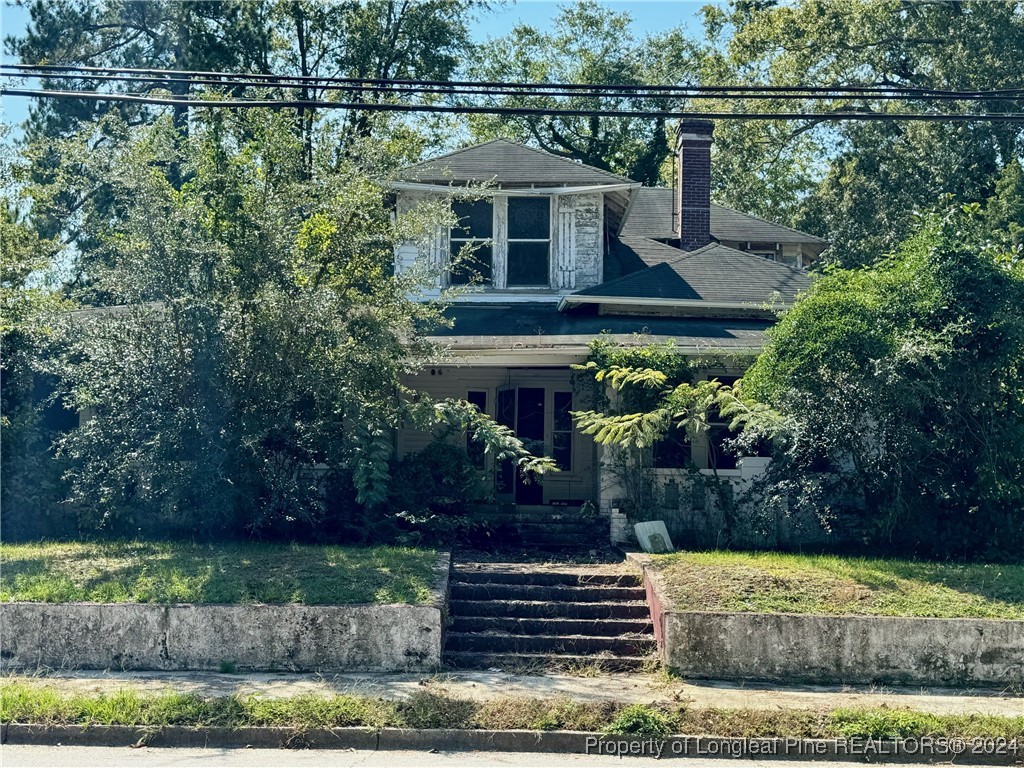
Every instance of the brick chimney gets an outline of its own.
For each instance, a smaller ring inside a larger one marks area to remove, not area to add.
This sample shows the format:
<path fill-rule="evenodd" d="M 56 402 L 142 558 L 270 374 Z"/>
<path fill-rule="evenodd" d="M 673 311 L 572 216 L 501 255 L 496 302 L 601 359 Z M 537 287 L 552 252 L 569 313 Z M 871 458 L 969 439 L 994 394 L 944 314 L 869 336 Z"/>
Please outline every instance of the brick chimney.
<path fill-rule="evenodd" d="M 711 243 L 710 222 L 711 147 L 714 124 L 707 120 L 690 119 L 681 121 L 677 129 L 678 180 L 677 185 L 677 218 L 680 236 L 680 248 L 690 252 Z"/>

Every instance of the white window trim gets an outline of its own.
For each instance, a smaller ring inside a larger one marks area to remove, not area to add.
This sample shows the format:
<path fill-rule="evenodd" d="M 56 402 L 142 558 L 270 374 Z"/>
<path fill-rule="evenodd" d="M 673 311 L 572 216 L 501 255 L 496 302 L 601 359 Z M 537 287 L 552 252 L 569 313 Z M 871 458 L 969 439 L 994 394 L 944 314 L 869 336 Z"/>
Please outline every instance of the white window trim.
<path fill-rule="evenodd" d="M 508 256 L 508 244 L 513 243 L 528 243 L 532 242 L 548 244 L 548 265 L 547 269 L 548 279 L 547 284 L 512 286 L 516 290 L 543 289 L 551 289 L 554 270 L 554 266 L 552 262 L 553 250 L 555 209 L 554 204 L 555 196 L 548 197 L 549 209 L 549 229 L 547 238 L 512 238 L 508 236 L 508 201 L 512 198 L 526 198 L 531 196 L 515 194 L 511 195 L 504 195 L 504 202 L 505 224 L 504 230 L 505 240 L 505 268 L 504 283 L 507 288 Z"/>
<path fill-rule="evenodd" d="M 449 229 L 449 243 L 460 243 L 490 244 L 492 249 L 492 260 L 491 264 L 492 276 L 491 284 L 484 290 L 501 291 L 513 291 L 548 290 L 552 289 L 555 267 L 554 260 L 555 207 L 557 195 L 549 195 L 549 225 L 548 238 L 522 238 L 508 239 L 508 200 L 512 197 L 531 198 L 537 196 L 528 194 L 495 194 L 491 197 L 492 207 L 492 235 L 490 239 L 476 238 L 452 237 Z M 535 242 L 548 244 L 548 280 L 547 284 L 508 286 L 508 246 L 510 242 Z M 450 276 L 450 262 L 446 275 Z M 448 283 L 451 277 L 446 277 Z"/>

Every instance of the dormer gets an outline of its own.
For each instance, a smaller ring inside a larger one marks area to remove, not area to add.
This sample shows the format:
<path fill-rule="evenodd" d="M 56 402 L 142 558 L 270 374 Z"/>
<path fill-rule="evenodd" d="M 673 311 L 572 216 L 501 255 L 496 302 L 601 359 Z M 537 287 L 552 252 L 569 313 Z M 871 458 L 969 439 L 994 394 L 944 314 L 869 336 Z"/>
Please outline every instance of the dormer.
<path fill-rule="evenodd" d="M 425 248 L 409 244 L 397 249 L 396 268 L 401 271 L 424 259 L 439 275 L 437 289 L 468 284 L 471 278 L 478 289 L 467 294 L 470 300 L 521 297 L 556 300 L 559 296 L 602 283 L 605 257 L 604 232 L 605 194 L 616 191 L 628 193 L 640 184 L 605 171 L 499 138 L 406 168 L 393 183 L 399 215 L 431 197 L 447 199 L 458 221 L 451 229 L 439 231 L 430 246 Z M 466 265 L 452 264 L 467 243 L 475 247 L 473 263 Z M 458 191 L 473 188 L 472 199 L 459 199 Z"/>

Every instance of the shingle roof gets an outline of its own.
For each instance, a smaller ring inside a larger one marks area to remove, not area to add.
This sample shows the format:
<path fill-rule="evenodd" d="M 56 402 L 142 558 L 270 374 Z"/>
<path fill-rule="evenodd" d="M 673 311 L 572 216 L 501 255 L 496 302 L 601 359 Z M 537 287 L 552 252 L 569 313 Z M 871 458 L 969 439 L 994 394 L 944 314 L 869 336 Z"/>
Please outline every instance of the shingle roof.
<path fill-rule="evenodd" d="M 605 283 L 579 291 L 575 295 L 621 298 L 653 298 L 735 304 L 763 305 L 778 298 L 790 304 L 799 292 L 806 290 L 810 284 L 810 277 L 802 270 L 717 244 L 712 244 L 672 259 L 662 258 L 660 262 Z M 645 238 L 619 238 L 635 253 Z M 648 240 L 648 253 L 653 252 L 655 246 L 679 253 L 676 249 Z"/>
<path fill-rule="evenodd" d="M 643 187 L 633 191 L 633 198 L 628 209 L 628 214 L 621 227 L 620 234 L 662 239 L 678 238 L 678 234 L 674 232 L 674 189 Z"/>
<path fill-rule="evenodd" d="M 765 320 L 721 320 L 709 318 L 639 317 L 587 314 L 569 314 L 558 312 L 555 303 L 521 303 L 506 305 L 478 304 L 453 304 L 445 312 L 453 321 L 453 326 L 430 332 L 430 336 L 456 350 L 507 350 L 551 349 L 586 346 L 602 334 L 610 340 L 626 344 L 649 343 L 651 339 L 673 340 L 682 347 L 698 347 L 710 350 L 746 350 L 759 348 L 764 343 L 764 332 L 772 323 Z"/>
<path fill-rule="evenodd" d="M 493 181 L 500 185 L 522 186 L 535 185 L 579 186 L 630 183 L 631 180 L 594 167 L 503 139 L 496 139 L 479 144 L 408 167 L 399 173 L 399 178 L 406 181 L 444 184 Z"/>
<path fill-rule="evenodd" d="M 719 205 L 711 204 L 711 235 L 720 241 L 794 243 L 813 243 L 826 245 L 827 241 L 816 236 L 806 233 Z"/>
<path fill-rule="evenodd" d="M 825 245 L 826 241 L 813 235 L 774 223 L 712 203 L 710 214 L 710 228 L 712 236 L 719 241 L 744 242 L 798 243 L 815 243 Z M 658 239 L 671 239 L 676 237 L 674 215 L 674 189 L 643 187 L 633 191 L 634 198 L 620 233 Z"/>

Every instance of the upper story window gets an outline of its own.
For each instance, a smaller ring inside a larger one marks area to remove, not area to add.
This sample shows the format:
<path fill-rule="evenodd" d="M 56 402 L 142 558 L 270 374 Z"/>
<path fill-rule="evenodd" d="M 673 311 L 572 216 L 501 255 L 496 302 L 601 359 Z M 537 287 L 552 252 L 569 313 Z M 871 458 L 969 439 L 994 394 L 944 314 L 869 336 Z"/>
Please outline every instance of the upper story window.
<path fill-rule="evenodd" d="M 475 201 L 453 201 L 452 209 L 459 222 L 450 230 L 450 251 L 452 266 L 449 272 L 449 285 L 463 285 L 478 281 L 497 288 L 548 288 L 550 283 L 551 225 L 551 200 L 545 196 L 498 196 Z M 463 250 L 468 245 L 473 246 L 473 255 L 467 255 Z"/>
<path fill-rule="evenodd" d="M 547 197 L 508 197 L 507 286 L 512 287 L 547 287 L 549 283 L 550 238 L 550 203 Z"/>
<path fill-rule="evenodd" d="M 471 201 L 452 201 L 452 209 L 459 222 L 450 230 L 450 254 L 453 266 L 449 275 L 449 282 L 453 285 L 467 285 L 476 276 L 485 283 L 491 283 L 493 270 L 493 246 L 491 242 L 494 224 L 493 205 L 490 199 Z M 467 246 L 475 246 L 471 255 L 462 251 Z"/>

